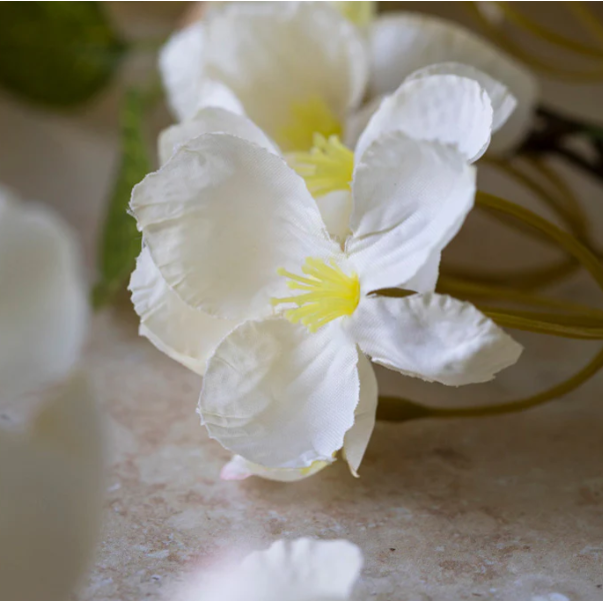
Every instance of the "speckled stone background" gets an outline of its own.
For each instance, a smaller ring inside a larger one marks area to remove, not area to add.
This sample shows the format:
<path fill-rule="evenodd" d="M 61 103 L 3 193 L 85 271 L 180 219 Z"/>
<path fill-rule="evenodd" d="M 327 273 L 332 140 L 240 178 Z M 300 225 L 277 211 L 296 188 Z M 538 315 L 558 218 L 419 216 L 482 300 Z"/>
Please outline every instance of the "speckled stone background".
<path fill-rule="evenodd" d="M 119 306 L 95 316 L 84 360 L 98 386 L 100 401 L 108 415 L 111 456 L 102 539 L 92 572 L 76 596 L 86 599 L 156 599 L 169 597 L 191 565 L 208 563 L 224 552 L 266 547 L 272 540 L 307 535 L 322 538 L 347 538 L 363 548 L 366 564 L 354 595 L 360 599 L 458 599 L 481 600 L 524 599 L 602 599 L 603 587 L 603 374 L 559 401 L 524 414 L 480 420 L 418 421 L 406 424 L 378 424 L 357 480 L 340 463 L 308 480 L 290 486 L 254 479 L 239 483 L 219 481 L 219 470 L 230 456 L 205 434 L 194 411 L 201 381 L 137 336 L 137 323 L 126 298 Z M 78 116 L 50 116 L 4 97 L 0 100 L 0 180 L 30 198 L 52 203 L 78 229 L 92 280 L 96 239 L 117 155 L 115 113 L 119 93 L 113 89 Z M 522 361 L 491 384 L 454 390 L 416 382 L 378 370 L 383 392 L 404 394 L 437 405 L 508 399 L 549 386 L 584 364 L 597 348 L 590 344 L 517 334 L 527 349 Z M 536 265 L 548 256 L 544 248 L 530 244 L 477 215 L 473 216 L 447 255 L 484 267 Z M 592 119 L 601 118 L 602 86 L 569 86 L 544 81 L 543 96 L 549 104 Z M 137 13 L 130 3 L 109 3 L 120 22 L 166 26 L 177 18 L 177 6 L 163 12 L 146 2 Z M 580 193 L 600 241 L 603 236 L 603 189 L 559 167 Z M 601 305 L 603 298 L 583 276 L 559 286 L 557 293 Z M 482 186 L 509 198 L 532 203 L 526 194 L 493 175 L 484 173 Z M 157 127 L 168 122 L 165 113 L 154 115 Z M 431 11 L 453 10 L 430 2 Z"/>

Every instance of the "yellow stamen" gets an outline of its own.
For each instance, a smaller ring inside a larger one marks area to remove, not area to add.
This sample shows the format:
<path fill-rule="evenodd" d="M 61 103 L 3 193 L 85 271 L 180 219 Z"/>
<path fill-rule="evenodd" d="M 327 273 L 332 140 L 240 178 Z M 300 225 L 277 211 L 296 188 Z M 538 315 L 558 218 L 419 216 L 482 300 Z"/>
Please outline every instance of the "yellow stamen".
<path fill-rule="evenodd" d="M 362 27 L 369 25 L 375 16 L 376 10 L 376 2 L 368 1 L 341 1 L 337 2 L 334 2 L 335 7 L 339 10 L 342 15 L 356 25 Z"/>
<path fill-rule="evenodd" d="M 276 141 L 284 151 L 304 151 L 312 147 L 314 134 L 319 133 L 326 137 L 333 135 L 342 136 L 342 125 L 330 108 L 320 96 L 313 96 L 303 102 L 293 103 L 290 108 L 290 115 L 288 123 L 276 134 Z"/>
<path fill-rule="evenodd" d="M 360 300 L 360 286 L 358 276 L 354 273 L 349 276 L 343 272 L 333 259 L 329 264 L 320 259 L 308 257 L 302 267 L 302 271 L 306 276 L 296 275 L 281 268 L 277 271 L 279 275 L 291 279 L 286 283 L 289 288 L 306 292 L 302 294 L 283 298 L 275 298 L 271 300 L 274 306 L 282 304 L 296 304 L 297 308 L 285 310 L 284 316 L 292 323 L 300 323 L 307 327 L 310 332 L 315 332 L 321 327 L 333 320 L 342 316 L 351 315 L 355 310 Z"/>
<path fill-rule="evenodd" d="M 289 156 L 289 163 L 305 180 L 309 191 L 316 197 L 338 190 L 349 190 L 353 175 L 354 163 L 354 153 L 342 144 L 337 136 L 333 135 L 327 139 L 320 134 L 315 134 L 313 139 L 314 145 L 309 153 L 294 153 Z"/>

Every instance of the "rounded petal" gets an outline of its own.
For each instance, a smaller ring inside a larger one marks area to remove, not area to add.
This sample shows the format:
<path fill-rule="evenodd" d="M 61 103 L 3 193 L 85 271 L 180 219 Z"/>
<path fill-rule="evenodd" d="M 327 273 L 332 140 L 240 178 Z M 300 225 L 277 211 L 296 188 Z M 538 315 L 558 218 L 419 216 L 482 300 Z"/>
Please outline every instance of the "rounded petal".
<path fill-rule="evenodd" d="M 159 138 L 159 155 L 161 165 L 165 164 L 179 147 L 196 137 L 206 133 L 224 133 L 239 137 L 254 143 L 278 155 L 278 149 L 255 124 L 245 117 L 218 107 L 207 107 L 198 111 L 193 118 L 170 127 L 162 131 Z"/>
<path fill-rule="evenodd" d="M 405 82 L 394 93 L 383 100 L 378 110 L 374 113 L 359 140 L 356 149 L 356 155 L 361 159 L 364 152 L 373 142 L 388 132 L 401 131 L 411 138 L 453 146 L 469 161 L 473 161 L 481 156 L 489 144 L 492 127 L 492 108 L 488 94 L 475 80 L 453 75 L 433 75 L 428 77 L 419 78 Z"/>
<path fill-rule="evenodd" d="M 354 426 L 346 433 L 344 440 L 344 454 L 352 474 L 357 477 L 357 473 L 367 447 L 375 425 L 378 396 L 378 386 L 376 377 L 370 362 L 360 351 L 358 357 L 358 369 L 360 389 L 359 400 L 355 412 Z"/>
<path fill-rule="evenodd" d="M 453 386 L 484 382 L 492 379 L 496 373 L 516 363 L 523 348 L 494 323 L 469 303 L 456 300 L 448 296 L 429 293 L 422 295 L 412 295 L 404 298 L 376 297 L 364 297 L 349 322 L 349 330 L 362 350 L 375 362 L 408 375 Z"/>
<path fill-rule="evenodd" d="M 537 99 L 537 82 L 529 70 L 482 38 L 457 24 L 434 17 L 418 14 L 406 13 L 395 16 L 388 16 L 377 19 L 371 29 L 370 49 L 371 57 L 371 72 L 370 93 L 375 96 L 391 93 L 412 73 L 429 65 L 446 61 L 462 63 L 476 68 L 508 87 L 517 100 L 517 108 L 509 120 L 493 139 L 490 150 L 503 153 L 518 144 L 527 133 Z"/>
<path fill-rule="evenodd" d="M 475 190 L 475 169 L 453 148 L 414 140 L 397 131 L 380 138 L 364 154 L 362 160 L 356 167 L 353 185 L 353 209 L 351 219 L 352 236 L 347 240 L 347 250 L 359 276 L 363 292 L 367 293 L 383 288 L 403 286 L 413 278 L 426 263 L 432 254 L 443 249 L 443 245 L 449 241 L 452 233 L 456 234 L 466 216 L 473 206 Z"/>
<path fill-rule="evenodd" d="M 305 538 L 292 541 L 276 541 L 267 550 L 253 552 L 239 564 L 226 564 L 211 575 L 203 574 L 193 576 L 177 599 L 194 601 L 205 600 L 307 601 L 314 600 L 349 600 L 355 583 L 359 577 L 363 562 L 361 550 L 355 545 L 345 540 L 322 541 Z"/>
<path fill-rule="evenodd" d="M 411 81 L 430 77 L 434 75 L 453 75 L 474 80 L 484 89 L 489 96 L 493 111 L 492 126 L 492 131 L 496 132 L 505 124 L 517 106 L 517 100 L 506 85 L 494 79 L 487 74 L 471 66 L 453 62 L 446 62 L 428 66 L 412 73 L 405 81 Z"/>
<path fill-rule="evenodd" d="M 220 475 L 222 479 L 229 481 L 235 480 L 237 481 L 245 479 L 249 477 L 255 476 L 274 481 L 285 482 L 292 482 L 302 480 L 315 474 L 332 463 L 324 461 L 317 461 L 308 466 L 310 467 L 289 469 L 264 467 L 251 462 L 236 454 L 223 468 Z"/>
<path fill-rule="evenodd" d="M 279 268 L 298 271 L 308 256 L 329 258 L 339 253 L 339 248 L 328 236 L 318 209 L 303 180 L 278 157 L 257 146 L 239 138 L 223 134 L 205 134 L 182 146 L 167 164 L 134 188 L 131 205 L 155 263 L 168 285 L 190 306 L 224 318 L 240 319 L 263 316 L 271 309 L 270 299 L 287 291 L 285 280 L 276 273 Z"/>
<path fill-rule="evenodd" d="M 237 326 L 237 322 L 213 317 L 199 310 L 194 309 L 186 305 L 173 290 L 168 287 L 152 260 L 148 248 L 144 247 L 137 261 L 136 268 L 131 277 L 129 288 L 132 294 L 132 301 L 135 309 L 141 320 L 139 331 L 140 335 L 147 337 L 159 350 L 198 374 L 204 375 L 207 360 L 223 337 Z"/>
<path fill-rule="evenodd" d="M 0 298 L 0 398 L 11 397 L 65 377 L 79 358 L 86 331 L 88 315 L 87 291 L 79 263 L 79 250 L 73 233 L 59 217 L 40 205 L 19 203 L 0 190 L 0 280 L 2 291 Z"/>
<path fill-rule="evenodd" d="M 209 361 L 199 402 L 199 413 L 211 436 L 228 449 L 259 465 L 275 468 L 305 468 L 317 461 L 331 462 L 336 452 L 341 449 L 346 432 L 352 427 L 359 394 L 356 346 L 341 328 L 339 321 L 333 321 L 312 335 L 301 325 L 294 325 L 284 319 L 275 318 L 263 321 L 250 321 L 240 326 L 222 341 Z"/>
<path fill-rule="evenodd" d="M 282 132 L 291 122 L 293 108 L 317 99 L 324 103 L 334 118 L 343 119 L 347 110 L 359 103 L 363 96 L 367 78 L 367 61 L 364 43 L 354 26 L 327 4 L 296 2 L 272 2 L 257 7 L 252 3 L 233 3 L 214 17 L 208 25 L 207 53 L 205 57 L 208 75 L 225 83 L 241 101 L 246 112 L 255 123 L 285 149 Z"/>
<path fill-rule="evenodd" d="M 91 560 L 98 532 L 102 507 L 104 454 L 102 425 L 93 394 L 84 376 L 76 375 L 57 398 L 45 408 L 28 433 L 12 433 L 0 431 L 0 517 L 0 581 L 3 598 L 10 600 L 68 600 Z"/>
<path fill-rule="evenodd" d="M 193 114 L 197 107 L 203 71 L 202 65 L 204 50 L 204 24 L 198 21 L 173 34 L 161 50 L 159 57 L 159 69 L 170 107 L 177 118 L 183 120 Z"/>

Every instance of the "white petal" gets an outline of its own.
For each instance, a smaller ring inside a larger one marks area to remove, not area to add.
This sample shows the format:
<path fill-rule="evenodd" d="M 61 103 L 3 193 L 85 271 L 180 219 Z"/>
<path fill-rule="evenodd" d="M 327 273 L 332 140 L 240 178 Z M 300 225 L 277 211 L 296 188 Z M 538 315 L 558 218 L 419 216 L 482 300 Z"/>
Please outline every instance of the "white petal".
<path fill-rule="evenodd" d="M 345 434 L 352 425 L 359 394 L 356 346 L 340 327 L 339 321 L 334 321 L 312 334 L 300 325 L 294 325 L 283 319 L 276 318 L 259 322 L 251 320 L 239 327 L 223 340 L 209 361 L 199 402 L 199 413 L 211 436 L 228 449 L 259 465 L 276 468 L 306 468 L 316 461 L 331 461 L 335 453 L 342 447 Z"/>
<path fill-rule="evenodd" d="M 355 152 L 359 159 L 371 143 L 388 132 L 400 131 L 417 140 L 438 142 L 444 145 L 452 145 L 471 162 L 480 157 L 489 144 L 492 126 L 492 108 L 488 94 L 475 80 L 453 75 L 434 75 L 404 82 L 391 96 L 386 97 L 372 117 L 360 138 Z"/>
<path fill-rule="evenodd" d="M 475 189 L 475 169 L 466 163 L 463 157 L 452 148 L 413 140 L 398 132 L 387 135 L 374 143 L 365 153 L 361 163 L 356 167 L 353 185 L 354 207 L 351 218 L 352 237 L 347 241 L 347 249 L 360 277 L 362 290 L 366 293 L 382 288 L 404 286 L 425 265 L 432 253 L 442 250 L 443 246 L 458 229 L 473 205 Z"/>
<path fill-rule="evenodd" d="M 221 317 L 235 319 L 265 315 L 270 309 L 270 297 L 279 297 L 286 290 L 286 280 L 276 273 L 279 268 L 298 271 L 308 256 L 329 258 L 339 253 L 339 248 L 328 236 L 318 209 L 303 180 L 278 157 L 244 140 L 226 134 L 205 134 L 182 146 L 167 164 L 134 188 L 131 205 L 155 263 L 165 280 L 188 305 Z"/>
<path fill-rule="evenodd" d="M 363 564 L 362 553 L 356 545 L 344 540 L 323 541 L 306 538 L 301 538 L 294 541 L 276 541 L 267 550 L 251 553 L 239 564 L 227 564 L 211 574 L 200 574 L 195 576 L 178 596 L 179 600 L 244 600 L 269 601 L 349 600 Z"/>
<path fill-rule="evenodd" d="M 103 473 L 103 456 L 102 427 L 93 395 L 84 376 L 78 375 L 68 385 L 61 395 L 44 409 L 30 432 L 23 434 L 0 432 L 0 591 L 6 600 L 66 600 L 71 598 L 77 581 L 82 577 L 91 559 L 97 535 L 102 505 Z"/>
<path fill-rule="evenodd" d="M 517 106 L 517 100 L 506 85 L 494 79 L 487 74 L 471 66 L 459 63 L 449 62 L 436 64 L 420 69 L 409 76 L 406 81 L 410 81 L 424 78 L 436 75 L 454 75 L 475 80 L 486 92 L 489 96 L 493 111 L 492 126 L 492 131 L 495 132 L 500 129 L 509 118 Z"/>
<path fill-rule="evenodd" d="M 508 87 L 517 100 L 518 106 L 508 122 L 494 138 L 490 148 L 494 152 L 503 152 L 518 144 L 527 132 L 537 98 L 537 81 L 526 68 L 482 38 L 457 24 L 426 15 L 406 13 L 395 16 L 386 16 L 376 20 L 371 31 L 371 95 L 380 95 L 389 93 L 396 89 L 406 77 L 417 70 L 432 64 L 444 62 L 457 62 L 475 67 Z"/>
<path fill-rule="evenodd" d="M 367 76 L 367 60 L 363 41 L 356 29 L 328 4 L 297 2 L 272 2 L 258 7 L 251 3 L 239 3 L 230 5 L 209 23 L 206 62 L 208 75 L 225 83 L 242 102 L 246 112 L 255 123 L 278 143 L 283 128 L 290 123 L 292 105 L 319 99 L 325 103 L 336 118 L 343 119 L 347 110 L 359 103 L 364 93 Z"/>
<path fill-rule="evenodd" d="M 74 235 L 61 219 L 42 206 L 15 202 L 0 190 L 0 334 L 0 398 L 10 397 L 63 378 L 79 358 L 86 331 L 88 314 L 87 293 L 79 263 L 80 255 Z"/>
<path fill-rule="evenodd" d="M 378 386 L 376 376 L 369 360 L 359 351 L 358 356 L 358 368 L 360 388 L 359 401 L 355 411 L 354 425 L 346 434 L 344 440 L 344 453 L 352 474 L 356 476 L 374 428 L 378 398 Z"/>
<path fill-rule="evenodd" d="M 193 118 L 170 127 L 162 131 L 159 138 L 159 155 L 161 165 L 165 164 L 180 146 L 198 136 L 207 133 L 224 133 L 239 137 L 254 143 L 278 155 L 278 149 L 255 124 L 245 117 L 218 107 L 206 107 L 197 112 Z"/>
<path fill-rule="evenodd" d="M 204 36 L 204 24 L 198 21 L 174 33 L 162 49 L 159 56 L 159 67 L 169 104 L 176 117 L 181 120 L 191 116 L 197 108 L 203 72 Z"/>
<path fill-rule="evenodd" d="M 516 363 L 523 348 L 494 323 L 470 304 L 456 300 L 448 296 L 430 293 L 422 295 L 412 295 L 404 298 L 370 297 L 363 298 L 350 320 L 349 326 L 350 332 L 362 350 L 375 362 L 408 375 L 453 386 L 457 386 L 488 381 L 499 371 Z"/>
<path fill-rule="evenodd" d="M 431 253 L 425 263 L 414 276 L 405 283 L 405 289 L 419 293 L 426 293 L 435 291 L 439 275 L 439 268 L 441 261 L 441 252 L 438 248 Z"/>
<path fill-rule="evenodd" d="M 350 233 L 350 217 L 352 209 L 352 196 L 350 191 L 341 190 L 339 191 L 333 191 L 316 199 L 316 202 L 326 227 L 330 235 L 334 237 L 343 244 Z"/>
<path fill-rule="evenodd" d="M 310 467 L 289 469 L 264 467 L 251 462 L 236 454 L 222 469 L 220 476 L 225 480 L 242 480 L 254 476 L 275 481 L 284 482 L 292 482 L 301 480 L 311 476 L 317 473 L 332 463 L 321 461 L 314 462 Z"/>
<path fill-rule="evenodd" d="M 132 293 L 132 301 L 135 309 L 141 320 L 139 333 L 147 338 L 161 351 L 188 368 L 201 375 L 205 372 L 206 361 L 224 336 L 237 326 L 237 322 L 213 317 L 186 305 L 173 290 L 168 287 L 154 264 L 147 247 L 145 247 L 138 258 L 136 268 L 131 277 L 129 288 Z"/>

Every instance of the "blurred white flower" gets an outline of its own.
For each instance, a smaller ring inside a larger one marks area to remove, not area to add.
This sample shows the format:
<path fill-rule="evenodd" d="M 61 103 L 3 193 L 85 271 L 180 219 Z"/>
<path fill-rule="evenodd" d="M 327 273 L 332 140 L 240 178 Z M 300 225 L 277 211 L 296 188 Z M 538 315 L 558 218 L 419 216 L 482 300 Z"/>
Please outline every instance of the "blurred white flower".
<path fill-rule="evenodd" d="M 0 341 L 0 400 L 7 402 L 43 386 L 56 385 L 52 399 L 23 434 L 0 428 L 0 595 L 3 600 L 71 599 L 73 589 L 89 562 L 98 526 L 102 496 L 102 472 L 103 452 L 101 429 L 94 397 L 84 376 L 74 370 L 86 332 L 88 309 L 85 284 L 80 273 L 77 245 L 68 227 L 47 209 L 37 205 L 20 203 L 6 191 L 0 190 Z"/>
<path fill-rule="evenodd" d="M 355 545 L 345 540 L 322 541 L 305 538 L 292 541 L 276 541 L 267 550 L 250 553 L 242 562 L 226 564 L 212 573 L 204 572 L 191 576 L 185 588 L 178 595 L 178 600 L 236 600 L 277 601 L 330 600 L 349 600 L 355 583 L 359 577 L 363 562 L 361 550 Z"/>
<path fill-rule="evenodd" d="M 198 410 L 212 437 L 256 467 L 280 470 L 277 479 L 302 477 L 333 461 L 341 448 L 353 473 L 357 471 L 374 425 L 378 389 L 368 358 L 402 373 L 454 386 L 484 381 L 516 361 L 522 348 L 471 305 L 432 293 L 437 279 L 440 252 L 460 228 L 474 201 L 475 170 L 468 162 L 487 147 L 493 114 L 487 96 L 474 81 L 454 76 L 436 76 L 410 81 L 382 105 L 359 140 L 350 170 L 352 205 L 344 244 L 333 239 L 305 182 L 258 138 L 264 135 L 255 128 L 257 145 L 240 137 L 244 126 L 252 133 L 253 124 L 236 115 L 238 134 L 203 134 L 183 144 L 163 167 L 134 188 L 131 207 L 147 242 L 132 280 L 133 297 L 144 324 L 162 344 L 163 348 L 199 371 L 207 364 Z M 402 299 L 370 295 L 376 290 L 399 287 L 419 292 Z M 237 463 L 225 470 L 228 477 L 242 476 L 249 468 Z M 211 336 L 203 340 L 203 327 L 211 328 Z"/>
<path fill-rule="evenodd" d="M 59 217 L 41 205 L 21 203 L 7 191 L 0 188 L 0 331 L 0 402 L 64 378 L 79 357 L 86 332 L 88 309 L 86 289 L 80 269 L 77 245 L 71 232 Z"/>
<path fill-rule="evenodd" d="M 371 3 L 286 2 L 254 3 L 231 2 L 225 7 L 209 12 L 205 18 L 174 34 L 161 53 L 160 66 L 169 101 L 179 120 L 190 119 L 202 106 L 217 106 L 248 115 L 284 151 L 309 151 L 315 134 L 336 135 L 348 145 L 354 144 L 359 122 L 365 123 L 381 97 L 392 92 L 414 72 L 439 63 L 438 73 L 470 76 L 466 68 L 459 68 L 459 63 L 473 68 L 472 74 L 487 89 L 486 80 L 491 78 L 502 83 L 517 100 L 518 107 L 511 118 L 494 138 L 492 148 L 496 152 L 506 152 L 521 142 L 529 127 L 537 93 L 535 80 L 525 68 L 481 38 L 456 24 L 423 15 L 401 12 L 372 18 Z M 332 7 L 339 4 L 341 13 Z"/>

